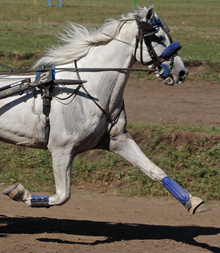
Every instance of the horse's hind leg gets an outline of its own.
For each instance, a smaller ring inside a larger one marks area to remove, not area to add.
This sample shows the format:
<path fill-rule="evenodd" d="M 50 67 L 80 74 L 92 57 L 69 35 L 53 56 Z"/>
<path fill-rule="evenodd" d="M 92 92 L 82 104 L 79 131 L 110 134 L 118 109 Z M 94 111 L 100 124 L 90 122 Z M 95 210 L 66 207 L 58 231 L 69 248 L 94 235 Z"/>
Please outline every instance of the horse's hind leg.
<path fill-rule="evenodd" d="M 179 200 L 190 213 L 194 213 L 195 211 L 202 212 L 209 210 L 209 208 L 205 205 L 201 199 L 196 197 L 192 197 L 188 192 L 188 191 L 184 189 L 174 181 L 168 177 L 162 169 L 157 166 L 146 157 L 132 138 L 129 133 L 126 132 L 125 127 L 125 119 L 122 115 L 117 124 L 112 129 L 110 134 L 110 138 L 103 143 L 103 148 L 107 149 L 122 156 L 133 165 L 149 176 L 152 180 L 157 181 L 163 184 L 163 185 L 173 196 Z"/>
<path fill-rule="evenodd" d="M 185 189 L 184 189 L 174 181 L 167 176 L 164 171 L 157 166 L 146 157 L 135 142 L 131 137 L 129 133 L 123 133 L 110 139 L 109 144 L 109 150 L 120 155 L 151 178 L 152 180 L 157 181 L 163 184 L 166 189 L 176 198 L 177 198 L 192 215 L 195 211 L 202 212 L 210 210 L 210 208 L 203 203 L 201 199 L 196 197 L 192 197 L 190 193 Z"/>
<path fill-rule="evenodd" d="M 61 205 L 65 203 L 69 200 L 71 192 L 70 186 L 71 184 L 71 177 L 72 163 L 73 157 L 71 154 L 71 150 L 67 148 L 64 148 L 51 152 L 52 156 L 54 176 L 56 188 L 56 194 L 52 196 L 47 196 L 31 195 L 27 189 L 25 189 L 23 185 L 19 184 L 15 184 L 9 187 L 3 191 L 3 194 L 7 195 L 13 199 L 17 201 L 21 201 L 32 207 L 48 207 L 54 205 Z"/>

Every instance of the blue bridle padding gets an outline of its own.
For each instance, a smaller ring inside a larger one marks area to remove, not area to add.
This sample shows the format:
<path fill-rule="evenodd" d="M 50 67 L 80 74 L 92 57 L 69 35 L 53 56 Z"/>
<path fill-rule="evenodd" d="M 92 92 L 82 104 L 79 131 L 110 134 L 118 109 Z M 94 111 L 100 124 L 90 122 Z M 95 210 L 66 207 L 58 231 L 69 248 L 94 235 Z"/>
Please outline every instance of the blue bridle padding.
<path fill-rule="evenodd" d="M 182 47 L 178 41 L 174 41 L 174 42 L 170 44 L 167 48 L 165 48 L 161 55 L 164 59 L 168 58 L 174 54 L 179 50 L 182 48 Z"/>
<path fill-rule="evenodd" d="M 162 180 L 162 183 L 169 192 L 183 204 L 184 204 L 189 200 L 190 196 L 187 190 L 182 188 L 181 186 L 174 181 L 168 177 L 164 177 Z"/>
<path fill-rule="evenodd" d="M 31 195 L 31 207 L 47 207 L 48 209 L 49 205 L 49 196 L 33 195 Z"/>
<path fill-rule="evenodd" d="M 161 26 L 161 20 L 159 19 L 157 20 L 156 20 L 153 22 L 148 23 L 153 26 Z"/>
<path fill-rule="evenodd" d="M 162 68 L 164 72 L 159 76 L 164 77 L 165 77 L 169 75 L 170 71 L 169 67 L 166 65 L 165 64 L 161 64 L 161 68 Z"/>

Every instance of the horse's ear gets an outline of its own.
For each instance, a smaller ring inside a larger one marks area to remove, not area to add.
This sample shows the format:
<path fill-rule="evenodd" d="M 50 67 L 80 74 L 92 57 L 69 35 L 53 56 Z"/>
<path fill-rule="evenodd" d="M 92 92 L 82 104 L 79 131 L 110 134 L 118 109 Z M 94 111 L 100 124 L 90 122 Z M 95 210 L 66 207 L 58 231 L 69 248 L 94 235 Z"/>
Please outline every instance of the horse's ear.
<path fill-rule="evenodd" d="M 148 22 L 153 18 L 154 12 L 154 5 L 151 5 L 148 10 L 146 17 L 146 21 Z"/>

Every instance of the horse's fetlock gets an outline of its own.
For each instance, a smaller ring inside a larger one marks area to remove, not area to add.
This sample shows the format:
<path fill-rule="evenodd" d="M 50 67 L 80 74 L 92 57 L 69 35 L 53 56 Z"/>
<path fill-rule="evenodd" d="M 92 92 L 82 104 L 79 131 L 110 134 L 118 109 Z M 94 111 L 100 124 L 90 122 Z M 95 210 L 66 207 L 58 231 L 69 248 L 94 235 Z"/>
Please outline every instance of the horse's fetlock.
<path fill-rule="evenodd" d="M 61 197 L 60 195 L 59 202 L 57 205 L 62 205 L 66 203 L 70 198 L 70 194 L 63 194 Z"/>

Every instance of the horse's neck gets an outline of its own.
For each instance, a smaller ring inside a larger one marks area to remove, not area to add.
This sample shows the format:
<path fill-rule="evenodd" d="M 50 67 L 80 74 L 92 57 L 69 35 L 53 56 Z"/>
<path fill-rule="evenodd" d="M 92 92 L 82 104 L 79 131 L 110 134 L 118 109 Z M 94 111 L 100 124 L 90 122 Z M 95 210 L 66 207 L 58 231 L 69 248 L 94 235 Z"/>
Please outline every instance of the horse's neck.
<path fill-rule="evenodd" d="M 120 32 L 119 35 L 110 42 L 105 45 L 102 46 L 98 46 L 87 56 L 92 58 L 95 64 L 100 67 L 102 66 L 104 67 L 121 68 L 125 68 L 129 67 L 133 64 L 132 57 L 134 50 L 134 44 L 132 47 L 132 42 L 133 42 L 137 31 L 137 27 L 135 22 L 128 22 L 130 23 L 125 23 L 122 27 Z"/>
<path fill-rule="evenodd" d="M 77 68 L 128 68 L 132 67 L 134 60 L 133 54 L 134 50 L 134 46 L 131 46 L 132 42 L 134 44 L 137 28 L 135 23 L 130 22 L 130 24 L 124 24 L 117 39 L 114 39 L 108 43 L 99 45 L 95 47 L 84 57 L 77 62 Z M 81 79 L 89 81 L 86 85 L 87 90 L 95 97 L 99 99 L 100 104 L 107 108 L 111 112 L 122 97 L 123 93 L 124 87 L 128 78 L 129 73 L 127 72 L 122 73 L 115 71 L 113 72 L 109 71 L 104 72 L 80 72 Z M 73 73 L 66 73 L 68 77 L 73 79 L 78 77 Z M 75 67 L 74 63 L 68 65 L 68 67 Z M 65 79 L 63 73 L 63 78 Z"/>
<path fill-rule="evenodd" d="M 134 47 L 130 44 L 134 43 L 137 30 L 136 24 L 135 22 L 131 22 L 123 25 L 123 26 L 118 37 L 107 44 L 102 46 L 98 46 L 93 50 L 92 50 L 88 56 L 93 67 L 116 68 L 130 68 L 134 63 L 134 59 L 133 55 L 134 51 Z M 105 90 L 110 92 L 108 93 L 104 92 L 102 95 L 107 99 L 109 99 L 109 110 L 111 110 L 122 96 L 125 85 L 129 75 L 128 71 L 124 73 L 114 72 L 108 72 L 100 73 L 100 82 L 95 84 L 98 86 L 93 88 L 100 94 L 100 90 L 103 89 L 102 86 L 105 86 Z"/>
<path fill-rule="evenodd" d="M 137 32 L 137 26 L 135 21 L 131 22 L 129 21 L 123 25 L 120 32 L 118 36 L 107 43 L 102 43 L 92 48 L 88 54 L 84 57 L 77 61 L 77 66 L 80 68 L 127 68 L 132 66 L 134 62 L 133 57 L 135 36 Z M 60 67 L 70 67 L 74 68 L 76 63 L 71 63 Z"/>

